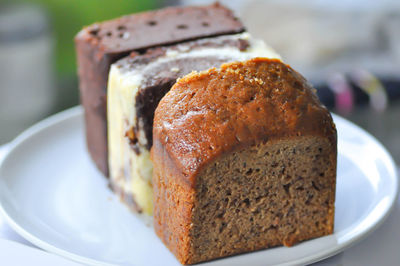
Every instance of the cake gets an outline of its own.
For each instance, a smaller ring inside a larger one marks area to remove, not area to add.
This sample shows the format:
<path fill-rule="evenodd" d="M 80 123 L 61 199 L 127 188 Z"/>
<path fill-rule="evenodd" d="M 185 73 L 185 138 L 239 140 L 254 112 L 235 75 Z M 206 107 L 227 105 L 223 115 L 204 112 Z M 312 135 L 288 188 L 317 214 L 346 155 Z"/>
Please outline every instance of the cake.
<path fill-rule="evenodd" d="M 265 45 L 263 41 L 252 38 L 248 33 L 241 33 L 214 37 L 191 41 L 172 46 L 149 49 L 142 55 L 133 54 L 114 63 L 111 67 L 109 76 L 107 108 L 108 112 L 108 141 L 110 180 L 111 187 L 129 207 L 135 211 L 151 214 L 153 209 L 152 176 L 152 163 L 150 159 L 150 150 L 152 146 L 153 135 L 152 137 L 154 112 L 160 100 L 169 90 L 178 79 L 194 70 L 199 71 L 208 69 L 212 67 L 219 67 L 222 63 L 249 59 L 259 56 L 274 58 L 280 58 L 275 52 Z"/>
<path fill-rule="evenodd" d="M 208 6 L 194 7 L 174 7 L 130 15 L 89 26 L 80 31 L 75 38 L 77 54 L 78 71 L 81 100 L 85 113 L 86 140 L 89 152 L 93 160 L 99 169 L 105 176 L 109 175 L 108 165 L 106 105 L 108 75 L 111 64 L 133 52 L 142 53 L 150 48 L 174 44 L 195 39 L 243 32 L 244 28 L 240 21 L 236 19 L 230 10 L 218 4 Z"/>
<path fill-rule="evenodd" d="M 302 241 L 333 233 L 336 175 L 337 145 L 336 129 L 329 112 L 319 101 L 312 87 L 302 76 L 280 60 L 279 56 L 262 41 L 251 37 L 231 11 L 218 4 L 200 7 L 175 7 L 126 16 L 86 27 L 75 38 L 78 59 L 81 99 L 84 108 L 87 146 L 92 159 L 103 174 L 110 177 L 110 187 L 133 211 L 153 215 L 155 232 L 182 264 L 191 264 L 280 245 L 290 246 Z"/>
<path fill-rule="evenodd" d="M 178 80 L 169 92 L 163 97 L 155 111 L 151 156 L 154 164 L 153 176 L 154 196 L 154 228 L 160 238 L 181 263 L 190 264 L 280 245 L 291 246 L 301 241 L 333 233 L 337 151 L 337 140 L 336 129 L 329 112 L 319 101 L 309 83 L 298 73 L 278 59 L 257 58 L 241 62 L 230 63 L 201 72 L 193 72 Z"/>

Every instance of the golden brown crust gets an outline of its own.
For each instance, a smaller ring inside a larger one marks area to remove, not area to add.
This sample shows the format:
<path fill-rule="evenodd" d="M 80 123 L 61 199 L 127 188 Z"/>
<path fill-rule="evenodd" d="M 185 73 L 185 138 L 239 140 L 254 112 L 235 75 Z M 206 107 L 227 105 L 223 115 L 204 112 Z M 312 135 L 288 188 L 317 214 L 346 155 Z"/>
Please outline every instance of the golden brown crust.
<path fill-rule="evenodd" d="M 190 74 L 179 80 L 161 101 L 156 110 L 155 115 L 153 133 L 153 139 L 159 141 L 173 161 L 183 180 L 193 187 L 195 183 L 195 176 L 202 167 L 223 153 L 236 149 L 240 147 L 279 138 L 297 136 L 318 136 L 327 137 L 336 147 L 336 130 L 329 112 L 319 101 L 309 83 L 298 73 L 289 66 L 276 59 L 258 58 L 247 61 L 225 64 L 218 70 L 214 68 L 203 72 Z"/>

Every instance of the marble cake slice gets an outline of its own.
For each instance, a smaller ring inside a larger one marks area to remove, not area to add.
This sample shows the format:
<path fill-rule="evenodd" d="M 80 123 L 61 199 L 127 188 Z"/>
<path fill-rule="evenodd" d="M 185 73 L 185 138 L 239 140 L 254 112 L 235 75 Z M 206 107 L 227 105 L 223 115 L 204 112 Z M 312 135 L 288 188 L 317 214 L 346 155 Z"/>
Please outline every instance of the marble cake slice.
<path fill-rule="evenodd" d="M 129 57 L 122 59 L 111 66 L 108 87 L 108 133 L 110 180 L 113 190 L 133 209 L 140 212 L 151 214 L 153 206 L 152 202 L 153 198 L 151 179 L 153 166 L 150 160 L 150 149 L 152 145 L 152 132 L 154 113 L 159 102 L 175 83 L 177 79 L 193 71 L 206 70 L 213 67 L 218 67 L 223 63 L 235 61 L 240 61 L 256 57 L 280 58 L 279 56 L 261 41 L 251 38 L 248 33 L 242 33 L 198 40 L 172 46 L 152 49 L 141 55 L 133 54 Z"/>
<path fill-rule="evenodd" d="M 135 51 L 142 53 L 148 48 L 169 45 L 191 40 L 213 36 L 243 32 L 244 28 L 241 22 L 234 16 L 230 10 L 217 3 L 209 6 L 191 7 L 175 7 L 125 16 L 117 19 L 91 25 L 80 31 L 75 38 L 77 57 L 80 93 L 81 93 L 81 102 L 84 108 L 85 114 L 86 139 L 89 152 L 96 165 L 108 177 L 107 146 L 107 133 L 106 108 L 107 82 L 109 70 L 111 64 Z"/>

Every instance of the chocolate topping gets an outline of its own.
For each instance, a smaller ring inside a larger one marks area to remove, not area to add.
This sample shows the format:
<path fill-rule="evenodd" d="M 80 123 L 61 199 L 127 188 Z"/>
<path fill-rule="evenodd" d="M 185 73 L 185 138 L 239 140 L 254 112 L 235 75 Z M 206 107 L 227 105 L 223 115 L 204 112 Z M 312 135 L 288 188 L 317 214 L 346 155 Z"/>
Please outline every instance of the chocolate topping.
<path fill-rule="evenodd" d="M 193 50 L 205 48 L 222 48 L 231 47 L 243 51 L 247 49 L 250 45 L 248 40 L 233 37 L 231 34 L 226 36 L 222 36 L 211 38 L 201 39 L 193 41 L 185 42 L 180 44 L 169 46 L 158 47 L 149 49 L 143 54 L 139 54 L 136 52 L 131 53 L 129 57 L 124 58 L 115 63 L 122 71 L 127 71 L 142 68 L 148 64 L 152 62 L 165 55 L 167 51 L 173 51 L 180 52 L 184 51 L 188 52 Z"/>

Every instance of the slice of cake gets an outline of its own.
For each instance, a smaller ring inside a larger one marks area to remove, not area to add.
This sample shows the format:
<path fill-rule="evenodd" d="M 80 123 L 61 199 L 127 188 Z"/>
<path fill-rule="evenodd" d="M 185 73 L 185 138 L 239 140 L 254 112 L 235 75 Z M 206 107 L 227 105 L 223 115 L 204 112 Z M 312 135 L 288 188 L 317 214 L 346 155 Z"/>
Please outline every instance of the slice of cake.
<path fill-rule="evenodd" d="M 81 101 L 85 111 L 85 122 L 87 146 L 90 154 L 99 169 L 108 177 L 107 131 L 106 110 L 107 82 L 110 65 L 133 51 L 141 53 L 149 48 L 163 46 L 201 38 L 243 32 L 244 28 L 241 22 L 236 19 L 230 10 L 218 4 L 208 6 L 196 7 L 175 7 L 131 15 L 89 26 L 80 31 L 75 38 L 80 86 Z"/>
<path fill-rule="evenodd" d="M 155 112 L 153 135 L 152 157 L 154 164 L 153 184 L 154 188 L 154 226 L 157 234 L 182 264 L 189 264 L 280 245 L 291 246 L 297 242 L 333 233 L 337 151 L 337 134 L 330 113 L 321 105 L 309 83 L 299 74 L 279 60 L 258 58 L 242 62 L 223 64 L 221 68 L 190 74 L 180 79 L 160 102 Z"/>
<path fill-rule="evenodd" d="M 274 58 L 280 58 L 277 54 L 265 45 L 262 41 L 251 38 L 248 33 L 228 35 L 198 40 L 171 46 L 152 49 L 141 55 L 133 54 L 129 57 L 122 59 L 111 66 L 108 89 L 108 134 L 110 177 L 111 188 L 134 210 L 151 214 L 153 209 L 152 176 L 152 163 L 150 159 L 150 149 L 152 145 L 152 136 L 154 112 L 160 100 L 170 89 L 178 78 L 187 74 L 194 70 L 199 71 L 208 69 L 212 67 L 219 67 L 222 63 L 249 59 L 259 56 Z"/>

